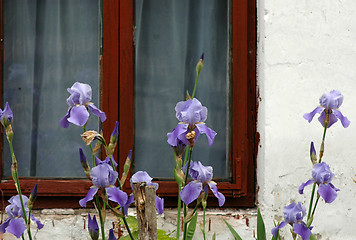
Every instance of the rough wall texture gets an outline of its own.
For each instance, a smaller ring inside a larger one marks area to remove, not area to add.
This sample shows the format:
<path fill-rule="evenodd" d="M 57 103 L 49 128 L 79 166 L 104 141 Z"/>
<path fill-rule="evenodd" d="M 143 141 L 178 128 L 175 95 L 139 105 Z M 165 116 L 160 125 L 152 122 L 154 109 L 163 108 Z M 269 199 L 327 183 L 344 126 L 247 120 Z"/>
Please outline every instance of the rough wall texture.
<path fill-rule="evenodd" d="M 317 119 L 310 123 L 303 119 L 303 114 L 312 111 L 318 104 L 319 97 L 326 91 L 337 89 L 344 94 L 344 102 L 340 109 L 351 121 L 350 128 L 344 129 L 339 122 L 327 130 L 324 161 L 328 163 L 335 174 L 334 185 L 340 189 L 337 199 L 329 205 L 320 200 L 316 213 L 313 232 L 321 234 L 321 239 L 356 239 L 356 206 L 354 201 L 356 193 L 356 185 L 352 179 L 356 172 L 355 144 L 353 140 L 356 136 L 355 126 L 356 112 L 354 108 L 356 84 L 356 24 L 356 2 L 352 0 L 260 0 L 258 4 L 258 85 L 260 96 L 258 123 L 258 130 L 261 135 L 257 172 L 259 191 L 258 200 L 269 230 L 273 225 L 272 219 L 283 216 L 283 207 L 293 201 L 308 202 L 311 187 L 307 187 L 304 195 L 298 195 L 298 188 L 301 183 L 311 178 L 311 166 L 309 158 L 309 148 L 312 140 L 319 151 L 323 130 Z M 287 228 L 284 232 L 288 234 Z"/>
<path fill-rule="evenodd" d="M 78 210 L 68 209 L 53 209 L 49 210 L 35 211 L 34 214 L 45 224 L 44 228 L 37 232 L 35 226 L 33 226 L 32 230 L 33 239 L 42 240 L 90 240 L 87 227 L 87 216 L 89 212 L 92 216 L 95 212 L 93 209 L 89 210 L 85 209 Z M 231 224 L 239 233 L 243 239 L 253 239 L 255 226 L 256 226 L 256 213 L 255 209 L 239 211 L 235 209 L 227 209 L 223 211 L 218 209 L 210 209 L 206 215 L 206 228 L 208 239 L 212 239 L 213 234 L 216 233 L 216 239 L 232 240 L 234 239 L 222 219 L 223 218 Z M 168 232 L 172 232 L 176 229 L 175 225 L 177 213 L 175 209 L 165 209 L 164 215 L 158 217 L 157 229 L 163 229 Z M 111 213 L 107 212 L 106 230 L 107 230 L 106 236 L 108 236 L 108 232 L 110 228 L 113 228 L 113 222 L 115 225 L 115 236 L 118 236 L 117 220 Z M 195 240 L 203 239 L 202 236 L 199 225 L 202 221 L 202 215 L 199 215 L 197 228 L 194 237 Z M 2 236 L 0 232 L 0 239 L 14 240 L 17 238 L 7 233 Z M 135 212 L 134 208 L 129 210 L 129 215 L 133 215 Z M 124 230 L 122 234 L 126 235 L 127 234 Z M 175 236 L 174 232 L 171 236 Z"/>

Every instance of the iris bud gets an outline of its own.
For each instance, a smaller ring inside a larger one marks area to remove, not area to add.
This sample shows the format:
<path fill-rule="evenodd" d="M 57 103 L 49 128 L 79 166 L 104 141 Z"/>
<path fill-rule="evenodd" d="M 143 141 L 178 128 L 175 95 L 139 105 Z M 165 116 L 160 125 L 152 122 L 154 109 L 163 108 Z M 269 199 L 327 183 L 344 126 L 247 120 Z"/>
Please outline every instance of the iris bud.
<path fill-rule="evenodd" d="M 198 63 L 197 64 L 196 69 L 197 75 L 199 75 L 203 67 L 204 55 L 204 53 L 202 53 L 201 57 Z"/>
<path fill-rule="evenodd" d="M 87 161 L 82 149 L 80 148 L 79 147 L 80 158 L 81 164 L 86 175 L 89 179 L 91 179 L 90 174 L 90 168 Z"/>
<path fill-rule="evenodd" d="M 29 197 L 28 204 L 28 208 L 31 209 L 32 209 L 34 203 L 37 196 L 37 184 L 36 184 Z"/>
<path fill-rule="evenodd" d="M 88 228 L 90 236 L 92 240 L 97 240 L 99 237 L 99 228 L 95 215 L 94 215 L 92 220 L 89 213 L 88 215 Z"/>
<path fill-rule="evenodd" d="M 315 149 L 314 144 L 315 143 L 311 142 L 310 150 L 310 154 L 311 162 L 314 164 L 318 163 L 317 162 L 316 150 Z"/>

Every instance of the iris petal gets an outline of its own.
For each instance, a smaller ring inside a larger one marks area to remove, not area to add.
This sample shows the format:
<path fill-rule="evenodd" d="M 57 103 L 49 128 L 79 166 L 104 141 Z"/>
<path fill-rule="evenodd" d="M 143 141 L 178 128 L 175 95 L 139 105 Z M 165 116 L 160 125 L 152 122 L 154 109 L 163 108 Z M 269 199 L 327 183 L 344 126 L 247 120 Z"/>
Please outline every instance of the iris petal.
<path fill-rule="evenodd" d="M 350 122 L 347 117 L 343 116 L 341 112 L 337 110 L 333 110 L 334 115 L 339 119 L 340 119 L 341 122 L 344 128 L 347 128 L 350 124 Z"/>
<path fill-rule="evenodd" d="M 105 113 L 99 109 L 93 104 L 88 104 L 87 107 L 91 110 L 93 114 L 99 117 L 100 117 L 102 123 L 103 122 L 107 119 L 105 118 L 107 118 Z"/>
<path fill-rule="evenodd" d="M 271 230 L 272 235 L 276 238 L 278 233 L 278 230 L 286 226 L 287 222 L 283 222 L 285 221 L 282 222 L 276 227 Z"/>
<path fill-rule="evenodd" d="M 71 108 L 70 107 L 67 111 L 66 115 L 59 121 L 59 125 L 64 128 L 68 128 L 70 124 L 70 121 L 69 123 L 68 119 L 70 116 L 70 112 Z"/>
<path fill-rule="evenodd" d="M 123 208 L 124 210 L 124 215 L 126 216 L 128 213 L 128 209 L 130 205 L 134 202 L 134 195 L 130 195 L 128 199 Z"/>
<path fill-rule="evenodd" d="M 305 223 L 304 222 L 302 223 L 294 223 L 293 226 L 293 231 L 302 237 L 303 240 L 308 240 L 310 238 L 311 234 L 311 230 L 307 227 Z"/>
<path fill-rule="evenodd" d="M 180 140 L 186 145 L 190 144 L 189 143 L 187 139 L 185 137 L 186 132 L 187 134 L 188 128 L 188 124 L 178 124 L 174 130 L 172 132 L 167 134 L 168 139 L 167 142 L 172 146 L 177 146 L 179 140 Z M 180 135 L 184 135 L 184 136 L 181 140 Z"/>
<path fill-rule="evenodd" d="M 192 181 L 186 185 L 181 191 L 181 198 L 183 202 L 187 205 L 189 204 L 198 198 L 202 190 L 202 183 L 197 181 Z"/>
<path fill-rule="evenodd" d="M 211 181 L 209 182 L 208 183 L 208 184 L 211 190 L 215 196 L 218 200 L 220 208 L 223 204 L 224 206 L 225 201 L 225 197 L 222 193 L 218 192 L 218 190 L 215 182 Z"/>
<path fill-rule="evenodd" d="M 31 221 L 32 219 L 35 223 L 36 222 L 38 229 L 42 229 L 44 226 L 45 225 L 41 223 L 40 220 L 39 220 L 36 218 L 31 214 L 30 218 L 31 216 Z"/>
<path fill-rule="evenodd" d="M 131 185 L 131 188 L 133 188 L 133 183 L 146 182 L 146 185 L 149 186 L 155 186 L 156 191 L 158 188 L 158 183 L 151 183 L 152 179 L 148 174 L 146 171 L 138 171 L 132 176 L 130 181 Z"/>
<path fill-rule="evenodd" d="M 23 233 L 26 229 L 26 224 L 23 218 L 18 218 L 16 219 L 11 219 L 11 220 L 7 228 L 6 227 L 6 231 L 14 235 L 18 238 L 20 238 Z"/>
<path fill-rule="evenodd" d="M 312 112 L 304 114 L 303 117 L 307 120 L 309 121 L 307 122 L 311 122 L 316 113 L 320 113 L 325 109 L 322 107 L 318 107 L 316 108 L 312 111 Z"/>
<path fill-rule="evenodd" d="M 216 132 L 208 127 L 203 123 L 201 124 L 196 124 L 196 126 L 198 129 L 200 133 L 202 133 L 206 134 L 206 135 L 208 139 L 208 144 L 210 147 L 213 143 L 214 139 L 217 134 Z"/>
<path fill-rule="evenodd" d="M 156 197 L 156 207 L 158 214 L 161 214 L 159 215 L 163 214 L 164 210 L 164 199 L 157 196 Z"/>
<path fill-rule="evenodd" d="M 299 194 L 303 194 L 304 188 L 309 185 L 315 182 L 313 181 L 315 180 L 311 179 L 309 180 L 305 183 L 302 183 L 300 186 L 298 192 L 299 190 Z"/>
<path fill-rule="evenodd" d="M 7 231 L 5 229 L 7 228 L 10 222 L 11 218 L 7 218 L 0 226 L 0 231 L 1 233 L 5 233 Z"/>
<path fill-rule="evenodd" d="M 89 114 L 85 106 L 81 105 L 82 106 L 76 106 L 71 109 L 70 116 L 71 117 L 67 118 L 67 121 L 79 126 L 84 126 L 87 121 L 89 117 Z"/>
<path fill-rule="evenodd" d="M 336 199 L 337 195 L 337 193 L 335 189 L 330 186 L 330 184 L 320 184 L 319 187 L 318 192 L 323 199 L 324 199 L 326 203 L 331 203 Z"/>
<path fill-rule="evenodd" d="M 108 187 L 110 188 L 106 188 L 107 196 L 108 194 L 108 199 L 117 203 L 121 206 L 119 207 L 124 207 L 128 199 L 128 198 L 127 194 L 118 188 L 114 187 Z"/>
<path fill-rule="evenodd" d="M 86 207 L 87 202 L 92 200 L 95 194 L 97 193 L 98 189 L 97 187 L 91 187 L 88 192 L 85 198 L 81 199 L 79 202 L 80 206 L 85 207 Z"/>

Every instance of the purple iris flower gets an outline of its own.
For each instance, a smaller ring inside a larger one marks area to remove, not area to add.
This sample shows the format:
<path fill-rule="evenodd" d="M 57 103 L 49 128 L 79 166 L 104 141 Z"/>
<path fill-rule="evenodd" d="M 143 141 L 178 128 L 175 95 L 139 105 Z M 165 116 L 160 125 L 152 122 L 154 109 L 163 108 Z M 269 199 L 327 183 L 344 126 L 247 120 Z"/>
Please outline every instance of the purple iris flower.
<path fill-rule="evenodd" d="M 194 140 L 196 141 L 201 133 L 207 135 L 208 141 L 209 146 L 211 146 L 217 133 L 213 130 L 207 127 L 204 122 L 207 118 L 208 111 L 206 107 L 202 106 L 202 104 L 195 98 L 186 101 L 182 101 L 177 103 L 175 109 L 177 119 L 181 122 L 177 126 L 172 132 L 167 134 L 168 139 L 167 142 L 172 146 L 177 146 L 180 139 L 185 145 L 189 145 L 189 141 L 186 138 L 186 134 L 194 130 L 195 132 L 195 136 Z"/>
<path fill-rule="evenodd" d="M 111 161 L 109 157 L 106 157 L 105 160 L 101 161 L 103 160 L 100 160 L 96 155 L 95 158 L 95 162 L 96 166 L 99 165 L 103 164 L 107 164 L 111 166 Z M 112 156 L 112 159 L 115 169 L 118 165 L 113 157 Z"/>
<path fill-rule="evenodd" d="M 217 185 L 212 179 L 213 175 L 213 168 L 210 166 L 204 166 L 199 162 L 192 162 L 189 169 L 189 174 L 194 179 L 181 190 L 181 198 L 184 203 L 188 205 L 199 197 L 203 190 L 207 195 L 209 187 L 213 193 L 218 200 L 220 208 L 225 202 L 225 197 L 222 193 L 218 192 Z"/>
<path fill-rule="evenodd" d="M 121 190 L 117 187 L 112 187 L 114 188 L 107 188 L 106 190 L 108 198 L 109 199 L 119 204 L 122 210 L 124 215 L 127 216 L 129 207 L 134 201 L 134 197 L 135 196 L 131 195 L 128 197 L 126 193 Z"/>
<path fill-rule="evenodd" d="M 91 201 L 99 189 L 105 189 L 108 195 L 108 199 L 117 203 L 121 206 L 124 206 L 126 203 L 128 198 L 127 194 L 118 188 L 114 187 L 118 174 L 108 163 L 103 163 L 98 165 L 90 170 L 90 174 L 93 184 L 90 188 L 85 198 L 84 198 L 79 201 L 80 206 L 85 207 L 88 201 Z"/>
<path fill-rule="evenodd" d="M 90 85 L 77 82 L 75 82 L 72 87 L 67 89 L 70 94 L 71 94 L 67 100 L 67 103 L 69 106 L 68 110 L 65 116 L 59 121 L 59 125 L 64 128 L 68 128 L 69 124 L 72 123 L 79 126 L 84 126 L 88 120 L 89 116 L 88 108 L 92 113 L 100 118 L 103 123 L 106 119 L 106 115 L 91 102 L 92 92 Z"/>
<path fill-rule="evenodd" d="M 272 234 L 276 239 L 278 231 L 278 230 L 284 227 L 288 224 L 292 225 L 293 227 L 293 231 L 297 234 L 301 236 L 303 240 L 307 240 L 309 239 L 311 235 L 311 231 L 312 227 L 307 228 L 309 227 L 303 222 L 303 219 L 306 214 L 306 210 L 304 206 L 299 202 L 297 203 L 299 204 L 293 203 L 292 203 L 284 208 L 284 220 L 286 221 L 283 221 L 276 227 L 271 230 Z"/>
<path fill-rule="evenodd" d="M 148 174 L 147 172 L 143 171 L 139 171 L 132 175 L 132 176 L 130 180 L 131 188 L 133 188 L 133 183 L 135 183 L 146 182 L 146 186 L 154 186 L 157 191 L 158 187 L 158 183 L 151 183 L 152 179 Z M 156 207 L 157 211 L 160 215 L 163 213 L 164 209 L 164 199 L 157 196 L 156 197 Z"/>
<path fill-rule="evenodd" d="M 91 237 L 92 240 L 97 240 L 99 237 L 99 228 L 95 215 L 94 215 L 92 220 L 89 213 L 88 216 L 88 227 L 89 233 Z"/>
<path fill-rule="evenodd" d="M 20 238 L 24 231 L 27 229 L 26 226 L 25 220 L 23 218 L 23 213 L 21 204 L 20 197 L 21 196 L 17 195 L 12 197 L 7 201 L 11 204 L 5 208 L 6 214 L 7 212 L 8 217 L 3 224 L 0 225 L 0 232 L 4 233 L 8 232 L 14 235 L 18 238 Z M 28 200 L 29 200 L 26 196 L 22 195 L 22 197 L 26 213 L 27 216 L 28 214 L 29 209 L 28 206 Z M 44 225 L 37 219 L 31 214 L 30 219 L 36 222 L 38 229 L 42 229 Z"/>
<path fill-rule="evenodd" d="M 325 162 L 321 162 L 321 163 L 314 164 L 312 172 L 312 179 L 311 179 L 306 182 L 301 184 L 299 188 L 299 193 L 303 195 L 304 188 L 309 185 L 315 183 L 317 183 L 319 187 L 318 188 L 318 192 L 320 196 L 324 199 L 326 203 L 330 203 L 334 201 L 336 199 L 337 195 L 337 191 L 339 191 L 331 182 L 331 181 L 334 176 L 334 175 L 331 171 L 329 166 Z"/>
<path fill-rule="evenodd" d="M 341 122 L 344 128 L 347 128 L 350 124 L 350 122 L 347 117 L 343 116 L 341 112 L 338 109 L 341 105 L 343 101 L 343 95 L 337 90 L 332 90 L 331 92 L 325 93 L 321 96 L 320 101 L 319 99 L 320 106 L 314 109 L 312 112 L 304 114 L 303 117 L 310 122 L 311 122 L 315 114 L 319 112 L 320 116 L 318 119 L 320 123 L 324 126 L 326 116 L 329 115 L 329 121 L 328 128 L 331 126 L 340 119 Z"/>
<path fill-rule="evenodd" d="M 7 101 L 5 104 L 4 110 L 1 110 L 0 108 L 0 117 L 2 125 L 6 128 L 8 125 L 12 123 L 13 117 L 13 113 Z"/>

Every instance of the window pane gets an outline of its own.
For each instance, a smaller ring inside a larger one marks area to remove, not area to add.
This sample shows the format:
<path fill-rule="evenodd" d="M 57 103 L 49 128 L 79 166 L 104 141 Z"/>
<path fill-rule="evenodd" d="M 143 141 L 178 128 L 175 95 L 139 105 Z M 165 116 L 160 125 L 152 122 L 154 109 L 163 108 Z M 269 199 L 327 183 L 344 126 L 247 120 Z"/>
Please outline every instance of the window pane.
<path fill-rule="evenodd" d="M 99 0 L 26 0 L 3 0 L 4 9 L 3 20 L 4 36 L 3 101 L 8 102 L 14 113 L 14 149 L 19 165 L 19 176 L 51 177 L 84 177 L 79 160 L 78 148 L 83 146 L 80 135 L 82 131 L 79 127 L 71 125 L 68 129 L 63 129 L 57 123 L 65 114 L 67 110 L 66 100 L 70 94 L 66 91 L 76 81 L 91 84 L 93 95 L 92 101 L 97 104 L 99 99 L 99 19 Z M 5 138 L 3 159 L 5 176 L 11 176 L 11 160 L 8 145 Z M 98 120 L 93 117 L 88 127 L 98 129 Z"/>
<path fill-rule="evenodd" d="M 147 170 L 151 176 L 163 178 L 173 177 L 174 159 L 173 152 L 167 142 L 166 133 L 172 131 L 179 121 L 175 117 L 175 106 L 177 102 L 185 99 L 186 89 L 192 94 L 196 76 L 195 67 L 202 53 L 205 53 L 204 67 L 200 76 L 196 96 L 209 111 L 208 118 L 206 124 L 218 133 L 212 146 L 208 146 L 206 137 L 201 135 L 194 148 L 192 160 L 200 161 L 205 165 L 211 165 L 214 169 L 214 177 L 229 178 L 228 150 L 229 140 L 226 133 L 229 125 L 228 108 L 228 91 L 229 87 L 228 62 L 228 21 L 229 17 L 228 8 L 228 1 L 212 0 L 191 1 L 187 0 L 173 1 L 159 0 L 151 1 L 135 0 L 135 7 L 135 156 L 135 170 Z"/>

